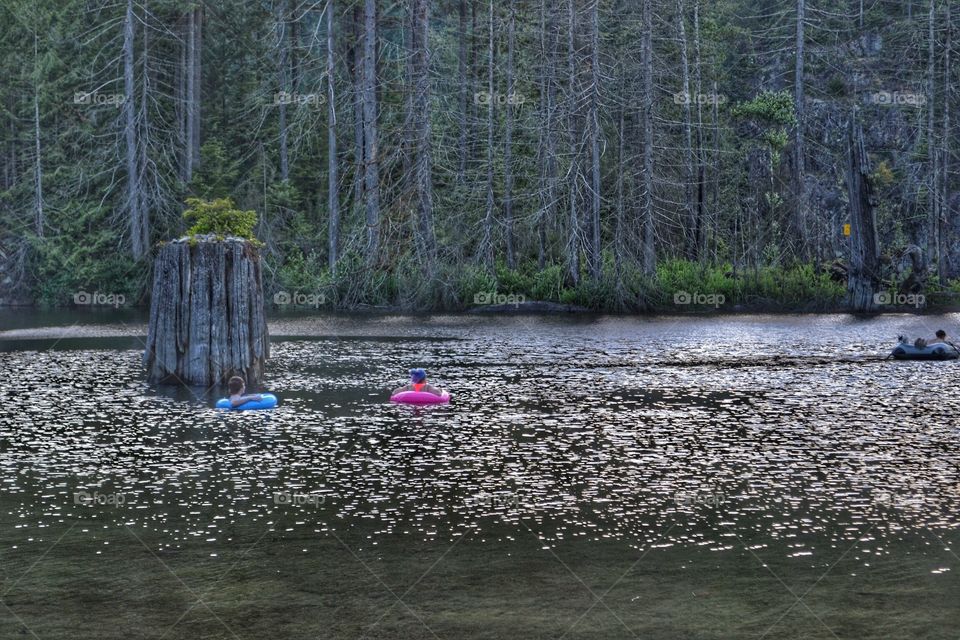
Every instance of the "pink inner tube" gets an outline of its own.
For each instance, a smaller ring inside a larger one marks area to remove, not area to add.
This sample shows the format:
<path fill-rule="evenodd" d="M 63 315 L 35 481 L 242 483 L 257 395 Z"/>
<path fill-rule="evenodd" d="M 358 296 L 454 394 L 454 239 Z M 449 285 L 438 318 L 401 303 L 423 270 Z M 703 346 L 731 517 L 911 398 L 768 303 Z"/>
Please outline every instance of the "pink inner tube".
<path fill-rule="evenodd" d="M 404 391 L 390 397 L 390 402 L 421 405 L 430 404 L 445 404 L 449 402 L 450 398 L 449 394 L 445 391 L 440 397 L 432 393 L 423 391 Z"/>

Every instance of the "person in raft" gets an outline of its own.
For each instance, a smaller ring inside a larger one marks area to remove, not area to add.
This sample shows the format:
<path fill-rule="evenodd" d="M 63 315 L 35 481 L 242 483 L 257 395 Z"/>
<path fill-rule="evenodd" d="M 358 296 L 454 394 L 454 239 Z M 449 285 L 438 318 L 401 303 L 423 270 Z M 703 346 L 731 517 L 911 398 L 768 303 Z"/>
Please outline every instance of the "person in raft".
<path fill-rule="evenodd" d="M 918 338 L 913 345 L 918 348 L 924 348 L 930 345 L 940 343 L 948 343 L 947 335 L 944 330 L 941 329 L 936 331 L 935 337 L 927 339 L 923 338 Z"/>
<path fill-rule="evenodd" d="M 250 395 L 244 395 L 245 387 L 245 382 L 243 378 L 239 376 L 233 376 L 228 381 L 229 397 L 230 403 L 232 407 L 237 407 L 251 401 L 256 402 L 262 401 L 262 395 L 258 394 Z"/>
<path fill-rule="evenodd" d="M 391 395 L 396 395 L 403 392 L 410 391 L 425 392 L 440 396 L 444 393 L 441 390 L 427 383 L 427 375 L 425 370 L 421 368 L 410 369 L 410 378 L 411 382 L 394 390 Z"/>

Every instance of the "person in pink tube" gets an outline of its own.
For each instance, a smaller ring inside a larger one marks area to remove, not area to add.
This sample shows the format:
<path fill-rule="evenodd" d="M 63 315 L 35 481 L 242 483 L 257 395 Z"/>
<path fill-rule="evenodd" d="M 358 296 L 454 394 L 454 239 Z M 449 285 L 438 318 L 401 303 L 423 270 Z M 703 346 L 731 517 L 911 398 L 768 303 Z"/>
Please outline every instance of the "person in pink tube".
<path fill-rule="evenodd" d="M 439 389 L 427 383 L 427 375 L 425 370 L 421 368 L 410 369 L 410 378 L 411 382 L 394 390 L 391 395 L 394 396 L 400 393 L 408 391 L 427 392 L 438 396 L 442 396 L 443 392 Z"/>

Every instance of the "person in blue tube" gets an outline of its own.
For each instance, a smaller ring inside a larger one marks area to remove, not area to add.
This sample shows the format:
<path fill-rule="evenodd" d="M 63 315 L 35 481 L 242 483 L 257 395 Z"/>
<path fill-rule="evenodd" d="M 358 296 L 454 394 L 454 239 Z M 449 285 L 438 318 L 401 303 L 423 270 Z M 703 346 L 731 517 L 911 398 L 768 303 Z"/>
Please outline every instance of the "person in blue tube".
<path fill-rule="evenodd" d="M 421 368 L 410 369 L 410 383 L 409 383 L 394 390 L 391 395 L 396 395 L 403 392 L 410 391 L 425 392 L 440 396 L 444 393 L 439 389 L 427 383 L 427 375 L 425 370 Z"/>
<path fill-rule="evenodd" d="M 229 399 L 231 407 L 238 407 L 248 402 L 259 402 L 263 400 L 263 396 L 259 394 L 249 395 L 244 395 L 245 389 L 245 380 L 239 376 L 233 376 L 228 381 Z"/>

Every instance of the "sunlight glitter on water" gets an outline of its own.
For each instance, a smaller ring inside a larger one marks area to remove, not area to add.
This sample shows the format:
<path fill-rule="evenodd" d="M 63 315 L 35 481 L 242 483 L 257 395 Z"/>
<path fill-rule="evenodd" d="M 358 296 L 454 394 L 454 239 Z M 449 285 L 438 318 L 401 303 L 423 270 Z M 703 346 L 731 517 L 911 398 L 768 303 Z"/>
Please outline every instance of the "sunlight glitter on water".
<path fill-rule="evenodd" d="M 535 524 L 546 547 L 565 539 L 622 540 L 636 547 L 698 546 L 717 552 L 774 547 L 786 557 L 814 559 L 818 548 L 845 543 L 894 541 L 958 527 L 960 448 L 956 423 L 960 398 L 929 391 L 952 386 L 957 363 L 891 363 L 879 357 L 905 319 L 888 319 L 858 324 L 802 318 L 629 320 L 599 319 L 568 324 L 549 319 L 391 318 L 387 321 L 290 320 L 286 330 L 308 337 L 275 341 L 268 368 L 269 388 L 282 399 L 279 409 L 263 413 L 225 413 L 209 408 L 215 398 L 195 390 L 152 388 L 143 382 L 139 352 L 97 347 L 32 351 L 28 340 L 0 352 L 0 460 L 8 503 L 24 524 L 23 547 L 46 520 L 85 516 L 111 527 L 145 527 L 164 534 L 168 547 L 200 539 L 215 549 L 237 524 L 265 524 L 286 516 L 289 529 L 325 532 L 368 526 L 370 543 L 391 534 L 452 540 L 461 535 L 505 541 Z M 388 392 L 414 363 L 423 366 L 455 396 L 450 407 L 412 408 L 385 403 Z M 851 353 L 854 338 L 865 347 Z"/>

